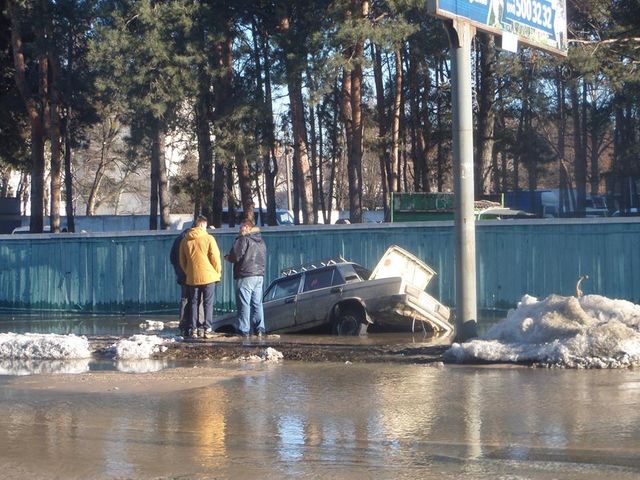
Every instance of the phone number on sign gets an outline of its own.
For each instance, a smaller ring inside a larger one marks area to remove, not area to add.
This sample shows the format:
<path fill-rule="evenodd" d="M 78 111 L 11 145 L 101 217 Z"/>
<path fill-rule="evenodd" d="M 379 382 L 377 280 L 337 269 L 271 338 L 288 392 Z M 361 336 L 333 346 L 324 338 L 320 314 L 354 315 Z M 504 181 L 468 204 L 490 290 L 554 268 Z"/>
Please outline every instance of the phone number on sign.
<path fill-rule="evenodd" d="M 514 19 L 519 19 L 530 25 L 540 27 L 548 31 L 553 31 L 553 17 L 554 12 L 549 4 L 534 0 L 511 0 L 507 5 L 507 15 L 515 17 Z"/>

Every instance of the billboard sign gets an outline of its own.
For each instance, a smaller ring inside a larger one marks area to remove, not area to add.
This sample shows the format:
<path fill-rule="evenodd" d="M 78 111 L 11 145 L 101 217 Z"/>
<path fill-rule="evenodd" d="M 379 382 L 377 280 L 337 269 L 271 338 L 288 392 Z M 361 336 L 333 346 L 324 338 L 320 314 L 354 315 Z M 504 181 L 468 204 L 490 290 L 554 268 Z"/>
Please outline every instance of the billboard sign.
<path fill-rule="evenodd" d="M 505 33 L 516 36 L 520 42 L 561 55 L 567 55 L 566 0 L 428 0 L 430 12 L 440 17 L 452 19 L 466 19 L 478 29 L 493 34 L 501 36 Z"/>

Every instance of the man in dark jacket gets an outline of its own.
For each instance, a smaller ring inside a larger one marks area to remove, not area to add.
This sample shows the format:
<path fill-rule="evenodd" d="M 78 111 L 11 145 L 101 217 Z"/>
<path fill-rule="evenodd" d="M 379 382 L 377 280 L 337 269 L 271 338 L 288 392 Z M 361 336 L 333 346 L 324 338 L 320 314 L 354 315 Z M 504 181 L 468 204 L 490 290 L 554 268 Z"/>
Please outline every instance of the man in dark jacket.
<path fill-rule="evenodd" d="M 260 229 L 250 220 L 244 220 L 240 226 L 240 234 L 235 240 L 234 244 L 225 259 L 234 264 L 233 268 L 236 296 L 236 302 L 238 313 L 238 323 L 241 334 L 246 338 L 251 334 L 252 326 L 257 336 L 261 337 L 265 332 L 265 328 L 262 301 L 263 289 L 263 280 L 265 268 L 266 252 L 266 246 L 261 236 Z"/>

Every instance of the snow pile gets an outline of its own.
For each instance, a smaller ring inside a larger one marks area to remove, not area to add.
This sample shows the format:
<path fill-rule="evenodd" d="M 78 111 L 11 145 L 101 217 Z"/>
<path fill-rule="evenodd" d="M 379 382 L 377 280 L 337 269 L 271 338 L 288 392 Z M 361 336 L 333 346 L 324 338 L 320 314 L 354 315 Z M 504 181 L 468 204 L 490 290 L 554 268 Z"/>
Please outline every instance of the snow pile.
<path fill-rule="evenodd" d="M 4 333 L 0 333 L 0 358 L 5 359 L 50 359 L 54 360 L 75 359 L 82 359 L 91 357 L 91 353 L 89 349 L 89 343 L 86 337 L 79 337 L 75 335 L 41 334 L 25 333 L 27 334 Z"/>
<path fill-rule="evenodd" d="M 262 356 L 265 362 L 277 362 L 283 359 L 284 358 L 283 354 L 279 351 L 271 347 L 269 347 L 263 352 Z"/>
<path fill-rule="evenodd" d="M 167 362 L 163 359 L 138 359 L 134 360 L 118 360 L 116 363 L 117 370 L 126 373 L 148 373 L 160 371 L 167 367 Z"/>
<path fill-rule="evenodd" d="M 2 359 L 0 362 L 0 375 L 20 376 L 46 374 L 77 374 L 84 373 L 89 371 L 89 359 L 55 360 L 36 360 L 14 359 Z"/>
<path fill-rule="evenodd" d="M 140 324 L 139 325 L 140 328 L 146 330 L 150 330 L 156 331 L 163 330 L 165 326 L 164 322 L 160 321 L 149 320 L 145 320 L 145 322 Z"/>
<path fill-rule="evenodd" d="M 624 300 L 615 300 L 596 295 L 589 295 L 578 298 L 552 295 L 540 301 L 526 294 L 515 309 L 509 311 L 506 318 L 494 326 L 480 339 L 461 344 L 454 343 L 445 354 L 446 360 L 460 363 L 477 361 L 531 363 L 547 366 L 556 366 L 574 368 L 619 368 L 640 365 L 640 306 Z"/>
<path fill-rule="evenodd" d="M 180 322 L 178 321 L 169 321 L 164 323 L 164 327 L 167 328 L 179 328 Z"/>
<path fill-rule="evenodd" d="M 155 335 L 135 335 L 127 339 L 121 340 L 113 346 L 116 358 L 122 360 L 146 359 L 157 353 L 166 351 L 167 347 L 162 345 L 167 341 Z"/>
<path fill-rule="evenodd" d="M 254 355 L 244 356 L 237 359 L 240 361 L 251 363 L 265 362 L 272 363 L 276 363 L 284 358 L 283 354 L 279 351 L 271 347 L 270 346 L 258 355 Z"/>

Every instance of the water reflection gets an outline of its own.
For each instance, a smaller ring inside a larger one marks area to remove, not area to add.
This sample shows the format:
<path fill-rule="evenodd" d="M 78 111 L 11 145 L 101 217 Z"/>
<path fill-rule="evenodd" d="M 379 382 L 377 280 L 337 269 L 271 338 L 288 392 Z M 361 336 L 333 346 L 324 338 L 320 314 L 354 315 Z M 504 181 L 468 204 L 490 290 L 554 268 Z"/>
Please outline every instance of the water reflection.
<path fill-rule="evenodd" d="M 89 371 L 89 359 L 44 360 L 40 359 L 22 359 L 2 358 L 0 361 L 0 375 L 6 375 L 19 376 L 39 374 L 77 374 Z"/>
<path fill-rule="evenodd" d="M 0 430 L 0 465 L 21 465 L 22 472 L 33 476 L 72 478 L 247 478 L 251 477 L 418 478 L 466 477 L 471 478 L 601 478 L 607 475 L 622 479 L 640 476 L 640 371 L 562 371 L 516 368 L 486 368 L 453 366 L 306 364 L 287 364 L 237 366 L 250 374 L 204 388 L 169 393 L 126 394 L 115 392 L 77 394 L 48 391 L 33 391 L 0 384 Z M 143 381 L 144 376 L 132 376 L 132 381 Z"/>
<path fill-rule="evenodd" d="M 63 315 L 55 314 L 21 315 L 0 315 L 0 332 L 50 334 L 48 333 L 94 336 L 114 335 L 121 336 L 129 336 L 141 333 L 150 333 L 169 336 L 177 332 L 176 315 L 154 315 L 153 317 L 137 316 L 103 315 Z M 158 324 L 163 323 L 163 329 L 159 331 L 150 331 L 148 326 Z"/>
<path fill-rule="evenodd" d="M 145 373 L 156 372 L 164 369 L 169 366 L 169 361 L 166 359 L 141 359 L 127 360 L 119 359 L 115 362 L 116 370 L 127 373 Z"/>

